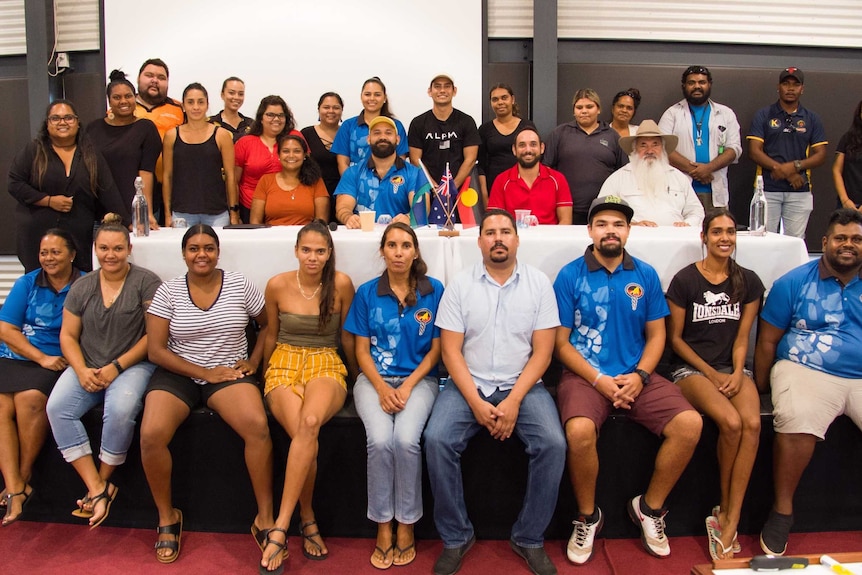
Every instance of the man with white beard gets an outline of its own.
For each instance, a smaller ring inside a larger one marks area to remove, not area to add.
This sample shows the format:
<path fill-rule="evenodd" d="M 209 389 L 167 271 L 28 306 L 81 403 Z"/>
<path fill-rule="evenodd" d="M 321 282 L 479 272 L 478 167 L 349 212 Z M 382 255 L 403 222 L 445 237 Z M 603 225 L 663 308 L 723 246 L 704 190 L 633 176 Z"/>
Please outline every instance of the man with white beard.
<path fill-rule="evenodd" d="M 612 195 L 625 199 L 635 212 L 630 224 L 653 227 L 673 225 L 679 227 L 692 226 L 699 227 L 704 217 L 703 207 L 696 195 L 688 178 L 668 162 L 668 155 L 676 149 L 678 136 L 663 134 L 653 120 L 645 120 L 639 127 L 637 135 L 622 137 L 619 143 L 622 150 L 629 155 L 630 163 L 610 175 L 602 186 L 599 197 Z"/>

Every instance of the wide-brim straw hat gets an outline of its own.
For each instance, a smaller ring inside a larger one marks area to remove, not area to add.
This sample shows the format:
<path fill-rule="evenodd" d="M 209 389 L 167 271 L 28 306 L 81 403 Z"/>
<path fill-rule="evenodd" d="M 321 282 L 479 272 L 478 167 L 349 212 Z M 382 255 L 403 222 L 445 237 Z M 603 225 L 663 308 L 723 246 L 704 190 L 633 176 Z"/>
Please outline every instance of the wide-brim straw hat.
<path fill-rule="evenodd" d="M 640 124 L 636 135 L 621 137 L 619 141 L 620 148 L 629 156 L 632 152 L 636 139 L 640 137 L 660 137 L 664 142 L 664 147 L 668 155 L 676 149 L 678 142 L 678 137 L 675 135 L 663 134 L 656 123 L 652 119 L 647 119 Z"/>

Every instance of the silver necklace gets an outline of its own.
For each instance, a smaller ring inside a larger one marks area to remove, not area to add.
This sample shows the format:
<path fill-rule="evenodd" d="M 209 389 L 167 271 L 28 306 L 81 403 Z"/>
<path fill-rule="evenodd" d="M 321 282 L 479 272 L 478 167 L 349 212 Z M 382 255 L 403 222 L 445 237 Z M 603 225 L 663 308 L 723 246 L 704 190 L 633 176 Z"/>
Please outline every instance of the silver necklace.
<path fill-rule="evenodd" d="M 302 287 L 299 273 L 299 269 L 297 269 L 296 274 L 297 284 L 300 292 L 303 297 L 307 300 L 311 300 L 318 294 L 322 287 L 322 282 L 318 284 L 318 285 L 314 292 L 309 296 L 305 293 Z"/>

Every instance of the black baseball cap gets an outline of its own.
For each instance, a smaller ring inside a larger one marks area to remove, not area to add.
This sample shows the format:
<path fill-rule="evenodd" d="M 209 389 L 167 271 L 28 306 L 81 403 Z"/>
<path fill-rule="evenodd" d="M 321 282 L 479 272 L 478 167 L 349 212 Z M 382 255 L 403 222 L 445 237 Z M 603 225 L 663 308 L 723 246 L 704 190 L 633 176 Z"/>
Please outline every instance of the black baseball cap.
<path fill-rule="evenodd" d="M 595 213 L 605 210 L 613 210 L 622 213 L 626 218 L 627 222 L 631 222 L 634 214 L 633 210 L 627 202 L 618 196 L 609 195 L 602 197 L 598 197 L 591 202 L 588 214 L 588 222 L 591 222 Z"/>
<path fill-rule="evenodd" d="M 788 67 L 781 72 L 779 76 L 779 83 L 783 82 L 786 78 L 791 77 L 797 79 L 800 84 L 804 84 L 804 74 L 800 68 L 794 67 Z"/>

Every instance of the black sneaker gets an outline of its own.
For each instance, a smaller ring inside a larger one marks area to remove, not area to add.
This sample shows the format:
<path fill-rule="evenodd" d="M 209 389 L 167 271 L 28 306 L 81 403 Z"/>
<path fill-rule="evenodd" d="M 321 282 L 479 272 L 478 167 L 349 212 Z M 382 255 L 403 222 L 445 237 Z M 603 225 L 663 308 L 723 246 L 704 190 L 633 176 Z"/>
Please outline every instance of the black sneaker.
<path fill-rule="evenodd" d="M 463 558 L 476 541 L 475 533 L 465 544 L 454 548 L 444 548 L 437 560 L 434 566 L 434 575 L 454 575 L 460 569 Z"/>
<path fill-rule="evenodd" d="M 765 553 L 779 556 L 784 554 L 786 550 L 789 533 L 793 523 L 793 516 L 778 513 L 774 510 L 771 510 L 767 520 L 760 534 L 760 544 L 762 549 Z"/>
<path fill-rule="evenodd" d="M 518 545 L 515 541 L 510 539 L 510 545 L 515 553 L 525 560 L 531 571 L 536 575 L 557 575 L 557 570 L 546 553 L 543 547 L 525 547 Z"/>

